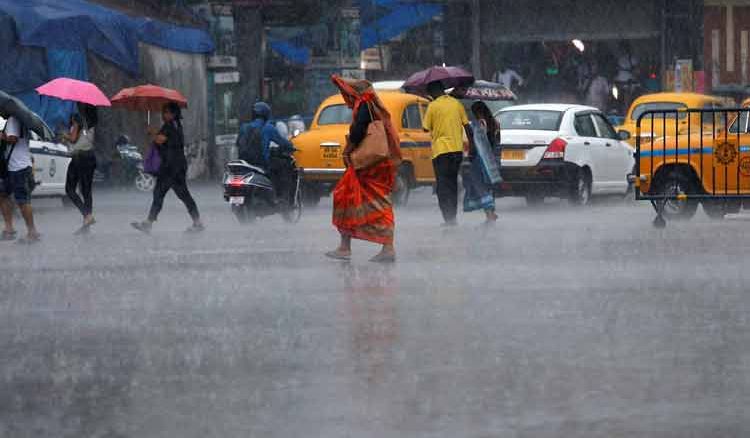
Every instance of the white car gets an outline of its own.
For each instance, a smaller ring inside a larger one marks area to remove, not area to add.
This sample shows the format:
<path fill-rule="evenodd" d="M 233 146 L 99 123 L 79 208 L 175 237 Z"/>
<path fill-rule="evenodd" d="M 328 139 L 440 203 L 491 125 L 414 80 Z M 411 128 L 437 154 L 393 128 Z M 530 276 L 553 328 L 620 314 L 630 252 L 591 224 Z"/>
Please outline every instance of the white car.
<path fill-rule="evenodd" d="M 542 203 L 545 197 L 568 198 L 573 204 L 584 205 L 590 201 L 592 195 L 609 194 L 626 194 L 629 188 L 628 177 L 634 166 L 634 149 L 624 141 L 630 136 L 625 132 L 617 133 L 603 113 L 596 108 L 569 104 L 532 104 L 505 108 L 494 114 L 500 123 L 502 151 L 501 168 L 503 179 L 502 196 L 523 196 L 529 204 Z"/>
<path fill-rule="evenodd" d="M 44 138 L 34 132 L 31 132 L 30 147 L 32 154 L 34 166 L 34 177 L 37 185 L 32 193 L 32 197 L 59 197 L 66 200 L 65 185 L 67 170 L 71 160 L 71 155 L 67 147 L 54 141 L 52 131 L 47 127 L 47 132 Z M 0 118 L 0 130 L 4 128 L 6 119 Z"/>

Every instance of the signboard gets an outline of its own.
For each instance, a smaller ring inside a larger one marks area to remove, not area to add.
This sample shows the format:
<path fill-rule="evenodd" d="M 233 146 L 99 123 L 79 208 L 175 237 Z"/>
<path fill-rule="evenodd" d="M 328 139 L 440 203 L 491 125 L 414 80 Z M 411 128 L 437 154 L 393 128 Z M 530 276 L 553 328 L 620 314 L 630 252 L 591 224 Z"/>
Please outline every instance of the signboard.
<path fill-rule="evenodd" d="M 223 68 L 236 68 L 238 64 L 237 63 L 237 56 L 208 56 L 207 67 L 212 69 Z"/>
<path fill-rule="evenodd" d="M 226 134 L 224 135 L 219 135 L 215 136 L 215 144 L 218 146 L 223 146 L 232 145 L 236 144 L 238 134 Z"/>
<path fill-rule="evenodd" d="M 238 71 L 233 71 L 231 72 L 223 72 L 214 74 L 214 84 L 221 84 L 240 83 L 240 75 Z"/>

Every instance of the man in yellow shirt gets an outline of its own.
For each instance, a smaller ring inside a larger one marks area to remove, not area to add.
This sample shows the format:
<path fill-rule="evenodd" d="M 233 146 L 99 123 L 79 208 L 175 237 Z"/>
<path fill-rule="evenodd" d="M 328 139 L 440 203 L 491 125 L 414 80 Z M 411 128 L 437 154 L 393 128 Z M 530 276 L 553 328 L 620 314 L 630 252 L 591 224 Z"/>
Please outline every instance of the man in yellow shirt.
<path fill-rule="evenodd" d="M 427 92 L 434 99 L 429 105 L 423 120 L 423 128 L 432 134 L 432 161 L 437 183 L 437 193 L 439 204 L 446 226 L 456 226 L 456 220 L 458 204 L 458 177 L 463 156 L 464 146 L 464 134 L 468 128 L 469 122 L 463 105 L 456 99 L 445 94 L 443 86 L 440 81 L 428 83 Z"/>

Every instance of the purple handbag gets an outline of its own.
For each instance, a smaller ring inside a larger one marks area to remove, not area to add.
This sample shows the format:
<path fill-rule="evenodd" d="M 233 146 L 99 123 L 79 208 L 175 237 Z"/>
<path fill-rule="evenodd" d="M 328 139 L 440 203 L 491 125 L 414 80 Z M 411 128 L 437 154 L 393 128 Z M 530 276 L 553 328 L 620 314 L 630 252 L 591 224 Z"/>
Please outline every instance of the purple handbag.
<path fill-rule="evenodd" d="M 156 144 L 151 144 L 145 158 L 143 162 L 143 169 L 145 173 L 153 175 L 158 175 L 161 165 L 161 157 L 157 148 Z"/>

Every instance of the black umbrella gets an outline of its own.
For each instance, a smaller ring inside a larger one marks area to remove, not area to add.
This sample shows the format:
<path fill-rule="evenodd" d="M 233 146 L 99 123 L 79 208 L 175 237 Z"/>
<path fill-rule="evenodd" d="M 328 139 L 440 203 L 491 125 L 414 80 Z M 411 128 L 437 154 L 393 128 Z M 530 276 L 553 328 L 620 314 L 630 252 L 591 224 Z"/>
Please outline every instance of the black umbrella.
<path fill-rule="evenodd" d="M 36 133 L 44 140 L 51 140 L 54 136 L 51 130 L 39 116 L 28 108 L 25 104 L 18 99 L 0 90 L 0 116 L 6 119 L 12 116 L 18 119 L 21 124 L 27 129 Z"/>

